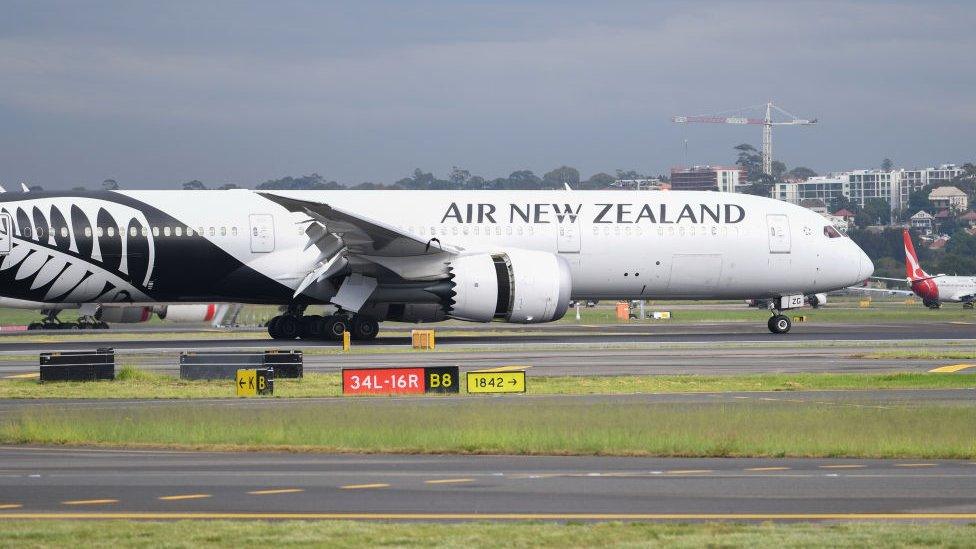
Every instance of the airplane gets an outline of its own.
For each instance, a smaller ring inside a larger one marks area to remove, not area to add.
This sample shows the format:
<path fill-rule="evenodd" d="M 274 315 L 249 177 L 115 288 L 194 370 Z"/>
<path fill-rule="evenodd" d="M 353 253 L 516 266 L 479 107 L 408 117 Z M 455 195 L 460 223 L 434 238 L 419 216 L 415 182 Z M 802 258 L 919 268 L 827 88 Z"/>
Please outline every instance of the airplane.
<path fill-rule="evenodd" d="M 894 294 L 915 295 L 922 298 L 924 306 L 934 309 L 941 308 L 942 302 L 950 302 L 963 303 L 963 308 L 972 309 L 976 300 L 976 276 L 951 276 L 943 274 L 930 275 L 922 269 L 908 229 L 903 229 L 903 235 L 904 247 L 905 251 L 906 279 L 876 277 L 871 279 L 900 282 L 908 284 L 912 290 L 889 290 L 858 288 L 857 290 L 886 292 Z"/>
<path fill-rule="evenodd" d="M 38 192 L 0 195 L 0 297 L 59 304 L 234 303 L 275 304 L 286 309 L 267 324 L 272 339 L 340 339 L 346 330 L 359 341 L 376 338 L 380 321 L 435 322 L 449 318 L 477 322 L 541 323 L 561 319 L 572 300 L 689 299 L 771 299 L 768 329 L 774 333 L 789 333 L 792 321 L 782 312 L 802 306 L 807 295 L 845 288 L 872 275 L 874 265 L 862 250 L 816 213 L 793 204 L 758 196 L 696 191 L 257 191 L 239 189 L 214 191 L 148 191 Z M 327 315 L 306 314 L 307 308 L 333 305 L 337 312 Z"/>
<path fill-rule="evenodd" d="M 52 329 L 109 329 L 109 323 L 119 323 L 126 324 L 147 322 L 155 315 L 162 320 L 175 323 L 208 323 L 214 327 L 220 326 L 226 318 L 234 318 L 241 308 L 241 304 L 216 303 L 194 304 L 151 304 L 43 303 L 0 297 L 0 307 L 37 310 L 43 315 L 42 319 L 28 324 L 27 330 Z M 61 312 L 70 309 L 78 309 L 79 316 L 76 322 L 62 321 L 58 317 Z"/>

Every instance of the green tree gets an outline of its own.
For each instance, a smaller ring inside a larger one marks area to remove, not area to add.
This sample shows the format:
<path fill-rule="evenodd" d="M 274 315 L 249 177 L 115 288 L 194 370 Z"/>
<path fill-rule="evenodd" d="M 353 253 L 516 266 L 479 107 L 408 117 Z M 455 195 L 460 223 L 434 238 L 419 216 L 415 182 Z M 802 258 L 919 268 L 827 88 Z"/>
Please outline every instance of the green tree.
<path fill-rule="evenodd" d="M 751 145 L 743 143 L 734 147 L 734 150 L 738 151 L 736 163 L 746 171 L 746 180 L 751 183 L 762 182 L 767 177 L 763 172 L 761 154 Z"/>
<path fill-rule="evenodd" d="M 869 219 L 871 224 L 889 225 L 891 221 L 891 214 L 890 205 L 887 200 L 880 198 L 871 198 L 866 200 L 862 211 Z"/>
<path fill-rule="evenodd" d="M 111 179 L 105 179 L 102 183 L 102 189 L 108 191 L 119 190 L 120 187 L 116 180 L 109 178 Z"/>
<path fill-rule="evenodd" d="M 846 209 L 856 214 L 861 210 L 857 203 L 851 200 L 846 196 L 840 194 L 831 199 L 828 205 L 832 213 L 836 212 L 842 209 Z"/>
<path fill-rule="evenodd" d="M 471 173 L 467 170 L 454 166 L 453 166 L 448 178 L 457 188 L 461 188 L 468 182 L 471 177 Z"/>
<path fill-rule="evenodd" d="M 806 167 L 795 167 L 786 174 L 791 178 L 803 180 L 808 179 L 811 177 L 816 177 L 818 174 L 813 170 Z"/>
<path fill-rule="evenodd" d="M 198 180 L 193 180 L 183 183 L 182 186 L 183 190 L 206 190 L 207 188 L 205 184 Z"/>
<path fill-rule="evenodd" d="M 578 187 L 580 180 L 580 175 L 577 169 L 564 165 L 548 172 L 543 175 L 543 182 L 547 187 L 558 188 L 562 188 L 567 184 L 574 188 Z"/>
<path fill-rule="evenodd" d="M 232 183 L 229 183 L 221 185 L 216 189 L 220 190 L 227 190 L 236 189 L 240 188 L 236 184 Z"/>
<path fill-rule="evenodd" d="M 609 188 L 611 184 L 615 181 L 614 177 L 604 172 L 600 172 L 589 177 L 586 181 L 582 183 L 581 187 L 587 189 L 604 189 Z"/>
<path fill-rule="evenodd" d="M 881 169 L 886 172 L 888 172 L 892 171 L 893 167 L 893 163 L 891 159 L 886 157 L 887 158 L 884 158 L 881 164 Z"/>

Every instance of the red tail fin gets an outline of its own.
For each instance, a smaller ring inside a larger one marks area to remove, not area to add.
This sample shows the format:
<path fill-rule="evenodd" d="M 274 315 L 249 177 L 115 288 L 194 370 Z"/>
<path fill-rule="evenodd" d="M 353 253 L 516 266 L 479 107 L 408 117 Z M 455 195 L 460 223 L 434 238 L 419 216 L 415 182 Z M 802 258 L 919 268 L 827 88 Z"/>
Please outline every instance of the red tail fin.
<path fill-rule="evenodd" d="M 908 279 L 914 281 L 922 278 L 926 278 L 929 276 L 921 267 L 908 229 L 904 229 L 903 233 L 906 261 L 906 275 Z"/>

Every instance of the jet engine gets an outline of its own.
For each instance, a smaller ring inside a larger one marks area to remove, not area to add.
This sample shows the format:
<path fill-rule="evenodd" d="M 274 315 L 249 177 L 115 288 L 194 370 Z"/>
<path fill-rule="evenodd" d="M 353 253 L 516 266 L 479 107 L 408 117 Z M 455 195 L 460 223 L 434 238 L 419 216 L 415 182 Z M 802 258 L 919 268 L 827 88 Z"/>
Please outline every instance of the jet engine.
<path fill-rule="evenodd" d="M 102 306 L 95 312 L 95 318 L 101 321 L 109 323 L 136 323 L 145 322 L 151 319 L 153 311 L 151 307 L 137 306 L 130 306 Z"/>
<path fill-rule="evenodd" d="M 217 311 L 217 304 L 173 304 L 156 307 L 155 311 L 159 318 L 171 322 L 208 322 L 213 320 Z"/>
<path fill-rule="evenodd" d="M 457 319 L 480 322 L 495 320 L 516 323 L 539 323 L 557 320 L 563 316 L 568 309 L 572 285 L 571 271 L 567 262 L 562 258 L 552 253 L 524 250 L 511 250 L 501 253 L 460 256 L 448 264 L 451 284 L 450 295 L 446 297 L 444 305 L 448 316 Z"/>

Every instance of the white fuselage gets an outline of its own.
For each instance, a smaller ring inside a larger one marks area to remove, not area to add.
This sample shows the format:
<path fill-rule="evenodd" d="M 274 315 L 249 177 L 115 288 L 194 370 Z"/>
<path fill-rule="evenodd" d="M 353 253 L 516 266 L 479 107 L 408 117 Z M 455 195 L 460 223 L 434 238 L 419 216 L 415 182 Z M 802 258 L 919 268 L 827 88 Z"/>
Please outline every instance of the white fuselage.
<path fill-rule="evenodd" d="M 271 194 L 324 203 L 428 241 L 459 248 L 465 253 L 494 252 L 513 248 L 551 252 L 565 258 L 571 269 L 573 299 L 710 298 L 754 298 L 823 292 L 852 285 L 870 276 L 874 265 L 849 238 L 827 236 L 828 221 L 812 211 L 785 202 L 747 195 L 706 192 L 615 191 L 264 191 Z M 129 298 L 134 301 L 250 301 L 245 290 L 226 291 L 226 285 L 180 293 L 179 285 L 163 279 L 158 261 L 162 248 L 179 257 L 181 243 L 199 235 L 246 266 L 287 289 L 295 289 L 321 259 L 305 232 L 310 216 L 291 212 L 251 190 L 221 191 L 126 191 L 117 193 L 161 211 L 174 220 L 163 226 L 131 204 L 114 208 L 122 230 L 127 222 L 147 224 L 149 264 L 132 281 Z M 16 225 L 14 239 L 29 243 L 15 213 L 17 208 L 47 212 L 55 207 L 66 213 L 74 207 L 92 219 L 110 193 L 90 197 L 3 195 L 4 211 L 10 211 Z M 92 302 L 104 287 L 92 282 L 89 295 L 76 288 L 70 295 L 75 302 Z M 75 254 L 76 227 L 69 220 L 63 248 Z M 188 258 L 180 276 L 190 276 L 201 263 Z M 109 272 L 104 277 L 118 286 L 124 277 Z M 54 235 L 44 238 L 49 249 L 54 244 Z M 133 259 L 121 265 L 132 272 Z M 129 253 L 123 238 L 121 255 Z"/>

